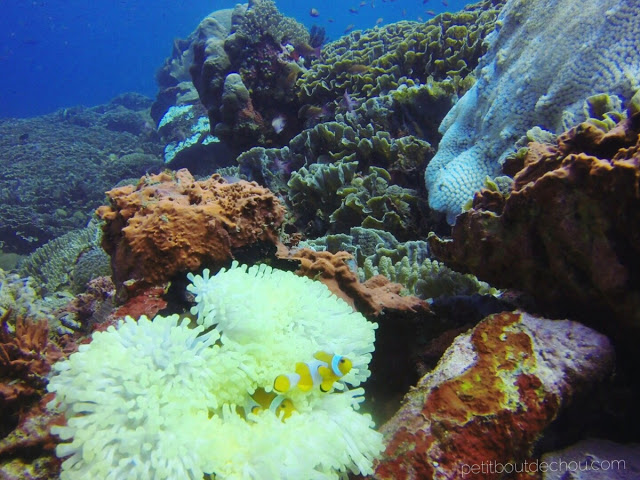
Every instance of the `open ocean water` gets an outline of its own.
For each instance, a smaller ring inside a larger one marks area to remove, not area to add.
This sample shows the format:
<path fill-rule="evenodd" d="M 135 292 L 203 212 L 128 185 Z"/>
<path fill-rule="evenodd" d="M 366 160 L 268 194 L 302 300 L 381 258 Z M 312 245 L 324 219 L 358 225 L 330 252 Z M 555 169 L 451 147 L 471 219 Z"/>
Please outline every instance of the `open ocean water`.
<path fill-rule="evenodd" d="M 156 94 L 155 72 L 171 52 L 173 39 L 187 37 L 204 17 L 212 11 L 234 7 L 238 2 L 226 0 L 180 2 L 163 0 L 153 2 L 112 0 L 96 2 L 85 0 L 36 0 L 32 1 L 0 0 L 0 92 L 0 117 L 27 117 L 49 113 L 61 108 L 78 105 L 91 106 L 104 103 L 120 93 L 132 91 L 152 97 Z M 351 24 L 356 29 L 371 28 L 380 18 L 384 24 L 404 20 L 428 19 L 435 13 L 460 10 L 468 3 L 461 0 L 395 0 L 302 1 L 292 0 L 277 0 L 276 4 L 280 11 L 301 21 L 309 28 L 315 24 L 325 28 L 329 39 L 338 39 Z M 317 18 L 310 15 L 312 7 L 319 12 Z"/>

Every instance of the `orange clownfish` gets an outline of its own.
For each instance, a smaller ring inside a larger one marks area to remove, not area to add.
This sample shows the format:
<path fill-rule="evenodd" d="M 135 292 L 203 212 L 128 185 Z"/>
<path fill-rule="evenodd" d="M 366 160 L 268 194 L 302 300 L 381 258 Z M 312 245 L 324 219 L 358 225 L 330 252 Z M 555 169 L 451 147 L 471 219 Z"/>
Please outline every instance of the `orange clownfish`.
<path fill-rule="evenodd" d="M 278 393 L 285 393 L 291 389 L 296 387 L 304 392 L 310 391 L 314 386 L 319 386 L 321 391 L 328 392 L 332 387 L 334 383 L 348 373 L 352 367 L 352 362 L 347 358 L 340 355 L 331 354 L 321 351 L 314 354 L 314 360 L 302 363 L 303 362 L 296 363 L 295 369 L 295 373 L 278 375 L 274 382 L 274 391 Z"/>
<path fill-rule="evenodd" d="M 263 410 L 268 409 L 283 421 L 290 417 L 295 409 L 291 400 L 273 392 L 267 392 L 262 388 L 257 388 L 253 394 L 248 399 L 244 407 L 244 411 L 247 413 L 257 414 Z"/>

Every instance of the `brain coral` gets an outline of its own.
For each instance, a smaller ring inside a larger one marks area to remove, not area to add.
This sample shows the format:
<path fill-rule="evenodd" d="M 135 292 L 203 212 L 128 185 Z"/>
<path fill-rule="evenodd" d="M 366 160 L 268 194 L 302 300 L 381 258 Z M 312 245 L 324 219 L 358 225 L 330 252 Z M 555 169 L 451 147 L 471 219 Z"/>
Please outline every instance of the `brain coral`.
<path fill-rule="evenodd" d="M 284 218 L 284 209 L 272 193 L 256 184 L 243 181 L 230 184 L 217 175 L 203 181 L 195 181 L 187 170 L 143 177 L 136 186 L 130 185 L 108 191 L 111 205 L 98 208 L 98 215 L 105 220 L 103 246 L 111 256 L 114 278 L 117 285 L 131 279 L 153 284 L 163 283 L 177 273 L 197 269 L 203 264 L 221 264 L 230 259 L 233 250 L 260 241 L 274 242 L 277 238 L 276 230 Z"/>
<path fill-rule="evenodd" d="M 104 332 L 94 333 L 92 343 L 80 347 L 79 352 L 54 367 L 56 374 L 49 383 L 49 390 L 56 392 L 56 405 L 67 415 L 67 425 L 54 430 L 65 442 L 58 446 L 57 455 L 65 457 L 61 479 L 109 478 L 200 479 L 207 473 L 218 479 L 338 479 L 348 471 L 371 475 L 373 459 L 382 449 L 381 435 L 372 428 L 371 416 L 355 411 L 362 400 L 363 388 L 347 390 L 342 382 L 335 383 L 336 389 L 324 394 L 318 387 L 306 393 L 296 390 L 286 394 L 296 410 L 284 420 L 267 408 L 247 414 L 235 407 L 245 407 L 258 388 L 270 391 L 276 375 L 293 371 L 296 362 L 311 360 L 318 350 L 344 355 L 353 361 L 353 368 L 342 380 L 355 386 L 368 377 L 376 326 L 332 294 L 322 283 L 262 265 L 249 268 L 235 264 L 211 278 L 207 269 L 202 276 L 189 275 L 197 304 L 192 310 L 200 324 L 193 329 L 176 315 L 136 321 L 129 318 Z"/>
<path fill-rule="evenodd" d="M 453 223 L 463 206 L 483 184 L 486 176 L 495 176 L 500 172 L 501 162 L 512 152 L 514 142 L 535 124 L 557 133 L 577 123 L 576 117 L 586 96 L 604 92 L 621 95 L 628 100 L 633 94 L 633 80 L 640 78 L 640 51 L 635 42 L 640 34 L 640 24 L 637 20 L 637 0 L 597 0 L 586 2 L 531 0 L 509 0 L 500 15 L 500 28 L 490 35 L 491 46 L 478 67 L 478 81 L 461 99 L 443 120 L 440 130 L 444 134 L 437 153 L 427 168 L 425 176 L 431 208 L 447 213 L 448 222 Z"/>

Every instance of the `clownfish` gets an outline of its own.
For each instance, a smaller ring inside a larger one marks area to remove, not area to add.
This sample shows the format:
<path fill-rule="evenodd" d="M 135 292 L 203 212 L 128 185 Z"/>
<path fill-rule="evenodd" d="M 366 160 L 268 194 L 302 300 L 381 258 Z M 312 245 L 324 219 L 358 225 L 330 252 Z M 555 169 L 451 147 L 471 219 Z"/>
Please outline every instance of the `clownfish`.
<path fill-rule="evenodd" d="M 257 388 L 253 394 L 249 396 L 244 407 L 245 414 L 251 413 L 253 414 L 257 414 L 261 411 L 268 409 L 283 421 L 290 417 L 295 410 L 292 400 L 273 392 L 267 392 L 262 388 Z"/>
<path fill-rule="evenodd" d="M 278 393 L 285 393 L 296 387 L 304 392 L 310 391 L 314 387 L 319 385 L 321 392 L 328 392 L 332 387 L 334 383 L 348 373 L 352 367 L 352 362 L 347 358 L 340 355 L 331 354 L 321 351 L 314 354 L 314 360 L 302 363 L 303 362 L 296 363 L 295 369 L 295 373 L 287 374 L 283 374 L 276 377 L 273 387 L 274 391 Z"/>

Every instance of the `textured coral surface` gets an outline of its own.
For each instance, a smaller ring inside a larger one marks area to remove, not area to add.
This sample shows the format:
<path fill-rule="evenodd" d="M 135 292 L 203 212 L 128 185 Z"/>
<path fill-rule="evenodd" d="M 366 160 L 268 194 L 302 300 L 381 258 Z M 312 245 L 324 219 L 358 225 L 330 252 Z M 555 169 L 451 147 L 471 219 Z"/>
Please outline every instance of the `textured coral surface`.
<path fill-rule="evenodd" d="M 445 353 L 435 370 L 423 377 L 415 388 L 406 395 L 403 407 L 381 428 L 386 437 L 387 448 L 376 469 L 375 478 L 390 479 L 463 478 L 464 467 L 491 461 L 505 463 L 528 461 L 534 443 L 570 398 L 592 382 L 602 378 L 611 370 L 613 363 L 613 348 L 605 337 L 577 323 L 568 321 L 551 321 L 533 317 L 525 313 L 504 313 L 489 316 L 469 333 L 459 336 Z M 491 474 L 483 474 L 468 478 L 498 479 L 503 477 L 495 473 Z"/>
<path fill-rule="evenodd" d="M 534 0 L 509 0 L 500 14 L 500 30 L 490 36 L 490 48 L 479 64 L 478 81 L 460 100 L 444 119 L 440 128 L 443 135 L 438 152 L 428 167 L 425 176 L 431 208 L 447 213 L 451 225 L 464 206 L 483 185 L 485 177 L 499 174 L 502 160 L 510 153 L 516 140 L 530 128 L 537 125 L 557 133 L 578 123 L 583 101 L 588 96 L 605 92 L 620 95 L 627 101 L 633 94 L 635 80 L 640 76 L 640 53 L 635 40 L 640 34 L 640 23 L 636 21 L 638 5 L 636 0 L 596 0 L 585 2 Z"/>
<path fill-rule="evenodd" d="M 51 365 L 63 356 L 61 350 L 48 339 L 49 328 L 46 320 L 35 322 L 18 317 L 13 333 L 7 324 L 8 312 L 0 320 L 0 478 L 9 480 L 30 478 L 35 479 L 52 478 L 59 468 L 59 462 L 52 453 L 56 443 L 50 432 L 50 425 L 62 422 L 61 416 L 46 411 L 44 401 L 39 401 L 44 393 Z"/>
<path fill-rule="evenodd" d="M 620 338 L 629 333 L 637 340 L 640 329 L 640 285 L 636 276 L 640 268 L 640 115 L 636 115 L 606 133 L 589 123 L 581 124 L 560 137 L 556 146 L 531 143 L 525 162 L 525 168 L 516 175 L 512 193 L 497 204 L 491 200 L 497 193 L 484 190 L 475 197 L 474 208 L 462 214 L 453 229 L 452 240 L 429 239 L 434 254 L 456 270 L 468 271 L 498 287 L 516 288 L 532 295 L 544 309 L 555 315 L 566 315 L 589 322 Z"/>
<path fill-rule="evenodd" d="M 217 174 L 204 181 L 196 181 L 185 169 L 175 172 L 143 177 L 137 185 L 117 188 L 107 192 L 112 205 L 98 208 L 98 215 L 105 220 L 103 246 L 111 256 L 116 285 L 132 279 L 141 280 L 148 284 L 161 284 L 180 272 L 197 270 L 203 264 L 220 265 L 230 259 L 234 250 L 260 241 L 276 242 L 276 230 L 284 218 L 284 209 L 272 193 L 256 184 L 243 181 L 228 184 Z"/>
<path fill-rule="evenodd" d="M 363 313 L 377 315 L 386 310 L 393 310 L 425 313 L 430 311 L 427 303 L 414 296 L 400 296 L 402 285 L 391 282 L 385 277 L 379 275 L 371 278 L 361 284 L 357 276 L 346 263 L 354 258 L 346 252 L 338 252 L 334 254 L 327 252 L 317 252 L 306 248 L 290 253 L 288 257 L 300 262 L 299 275 L 322 281 L 334 294 L 343 299 Z"/>
<path fill-rule="evenodd" d="M 303 74 L 296 85 L 302 102 L 319 105 L 339 98 L 346 92 L 355 98 L 362 99 L 378 96 L 403 84 L 408 86 L 446 80 L 458 94 L 463 88 L 459 81 L 472 71 L 481 55 L 485 52 L 486 46 L 483 42 L 487 34 L 493 30 L 498 12 L 504 2 L 486 0 L 457 13 L 446 13 L 424 23 L 414 22 L 398 22 L 378 28 L 354 32 L 326 46 L 322 52 L 322 59 L 314 63 L 308 71 Z"/>
<path fill-rule="evenodd" d="M 93 211 L 103 200 L 103 192 L 124 178 L 137 177 L 162 165 L 159 155 L 161 148 L 146 109 L 149 99 L 136 94 L 124 94 L 114 99 L 108 104 L 91 108 L 77 107 L 65 109 L 46 116 L 22 119 L 3 119 L 0 124 L 0 236 L 3 252 L 28 253 L 50 240 L 75 229 L 85 227 Z"/>

